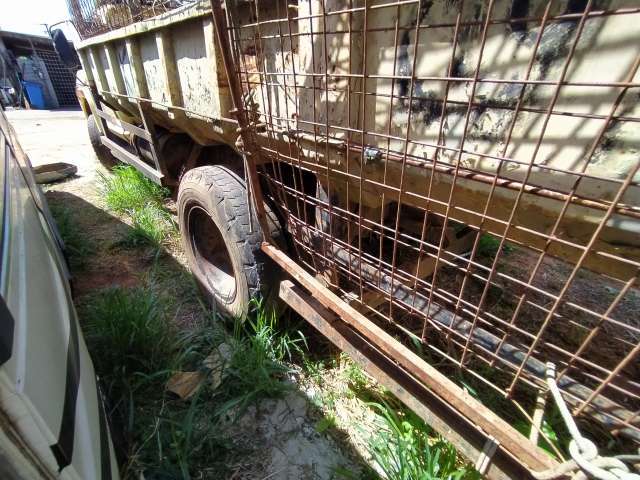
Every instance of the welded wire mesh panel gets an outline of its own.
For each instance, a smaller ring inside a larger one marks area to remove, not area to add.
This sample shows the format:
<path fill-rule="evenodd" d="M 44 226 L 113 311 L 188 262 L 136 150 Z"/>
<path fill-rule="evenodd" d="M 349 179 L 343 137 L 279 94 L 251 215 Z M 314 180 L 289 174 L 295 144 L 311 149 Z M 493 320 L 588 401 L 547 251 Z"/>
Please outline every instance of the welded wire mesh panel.
<path fill-rule="evenodd" d="M 119 28 L 123 27 L 142 20 L 153 17 L 187 4 L 192 4 L 198 0 L 67 0 L 68 9 L 73 23 L 81 38 L 84 39 Z"/>
<path fill-rule="evenodd" d="M 78 106 L 78 101 L 75 92 L 75 78 L 73 72 L 62 63 L 57 53 L 50 50 L 38 49 L 34 49 L 38 56 L 42 59 L 46 66 L 47 71 L 60 106 Z"/>
<path fill-rule="evenodd" d="M 614 435 L 637 442 L 640 438 L 640 378 L 637 357 L 640 346 L 640 298 L 637 282 L 640 259 L 640 128 L 640 29 L 640 7 L 633 1 L 544 1 L 302 0 L 296 2 L 257 0 L 227 4 L 236 64 L 260 150 L 265 190 L 283 214 L 299 262 L 348 302 L 505 414 L 530 418 L 538 391 L 544 391 L 545 362 L 556 363 L 561 388 L 574 413 Z"/>

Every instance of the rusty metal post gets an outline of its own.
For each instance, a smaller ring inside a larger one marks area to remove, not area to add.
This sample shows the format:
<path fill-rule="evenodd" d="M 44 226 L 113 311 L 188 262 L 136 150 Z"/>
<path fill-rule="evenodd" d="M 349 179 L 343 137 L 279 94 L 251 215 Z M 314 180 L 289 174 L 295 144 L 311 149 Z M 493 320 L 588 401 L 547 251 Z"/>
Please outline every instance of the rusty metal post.
<path fill-rule="evenodd" d="M 265 241 L 270 244 L 271 238 L 266 213 L 264 206 L 262 190 L 260 184 L 256 167 L 259 150 L 256 146 L 252 134 L 252 126 L 249 122 L 244 106 L 242 88 L 237 73 L 228 34 L 228 28 L 225 14 L 220 0 L 210 0 L 216 36 L 220 49 L 233 105 L 233 109 L 230 113 L 235 116 L 238 123 L 238 131 L 239 136 L 235 146 L 245 158 L 247 188 L 251 192 L 258 221 L 262 229 Z"/>

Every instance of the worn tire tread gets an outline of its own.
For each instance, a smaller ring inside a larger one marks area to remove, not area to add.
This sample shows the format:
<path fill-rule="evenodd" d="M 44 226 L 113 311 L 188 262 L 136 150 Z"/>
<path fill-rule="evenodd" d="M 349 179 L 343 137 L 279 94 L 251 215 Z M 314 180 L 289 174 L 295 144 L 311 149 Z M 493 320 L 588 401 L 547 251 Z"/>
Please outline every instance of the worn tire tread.
<path fill-rule="evenodd" d="M 246 191 L 246 185 L 243 179 L 229 167 L 220 165 L 199 167 L 192 169 L 185 174 L 180 183 L 180 191 L 177 204 L 181 204 L 181 193 L 190 186 L 197 190 L 204 188 L 211 196 L 210 207 L 216 208 L 220 217 L 224 216 L 226 220 L 226 229 L 221 229 L 228 247 L 232 244 L 236 245 L 239 253 L 250 297 L 264 299 L 268 302 L 272 300 L 277 288 L 280 273 L 270 260 L 261 250 L 263 235 L 257 218 L 253 217 L 253 229 L 250 233 L 250 220 Z M 280 234 L 280 228 L 276 217 L 269 207 L 265 204 L 272 238 L 278 238 Z M 185 229 L 185 223 L 181 221 L 181 226 Z"/>

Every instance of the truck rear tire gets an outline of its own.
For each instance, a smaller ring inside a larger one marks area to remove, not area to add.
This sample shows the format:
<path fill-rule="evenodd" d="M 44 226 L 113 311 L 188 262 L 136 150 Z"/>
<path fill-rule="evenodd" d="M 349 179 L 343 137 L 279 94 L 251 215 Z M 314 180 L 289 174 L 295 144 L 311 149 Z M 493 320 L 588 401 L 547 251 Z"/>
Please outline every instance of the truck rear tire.
<path fill-rule="evenodd" d="M 268 305 L 276 299 L 281 271 L 260 249 L 264 237 L 254 212 L 250 218 L 245 181 L 226 166 L 205 166 L 192 169 L 185 174 L 180 182 L 177 204 L 181 235 L 190 268 L 204 294 L 223 314 L 235 318 L 243 317 L 248 312 L 252 298 L 260 299 Z M 265 204 L 272 237 L 276 240 L 280 234 L 277 218 Z"/>
<path fill-rule="evenodd" d="M 90 114 L 87 118 L 87 125 L 89 138 L 95 154 L 99 161 L 105 168 L 110 169 L 117 165 L 119 162 L 116 157 L 114 157 L 109 149 L 104 145 L 102 143 L 100 139 L 101 133 L 97 125 L 94 114 Z"/>

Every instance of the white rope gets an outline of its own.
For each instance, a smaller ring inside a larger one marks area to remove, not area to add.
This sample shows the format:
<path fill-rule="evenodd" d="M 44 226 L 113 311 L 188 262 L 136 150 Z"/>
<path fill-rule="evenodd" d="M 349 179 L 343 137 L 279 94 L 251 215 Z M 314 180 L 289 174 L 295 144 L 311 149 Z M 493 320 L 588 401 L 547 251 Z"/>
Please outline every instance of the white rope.
<path fill-rule="evenodd" d="M 554 469 L 541 472 L 533 472 L 534 477 L 540 480 L 552 480 L 573 472 L 572 480 L 583 480 L 589 478 L 593 478 L 597 480 L 640 480 L 640 475 L 630 472 L 628 467 L 623 460 L 632 462 L 640 458 L 636 456 L 605 457 L 599 456 L 596 445 L 588 439 L 582 436 L 561 394 L 556 382 L 555 365 L 548 361 L 547 366 L 547 384 L 564 422 L 572 438 L 569 444 L 569 450 L 572 460 L 563 463 Z"/>

